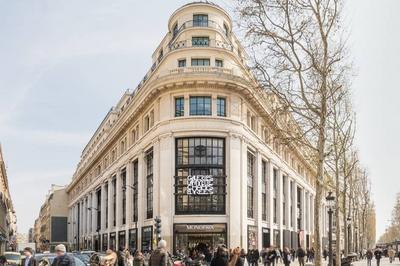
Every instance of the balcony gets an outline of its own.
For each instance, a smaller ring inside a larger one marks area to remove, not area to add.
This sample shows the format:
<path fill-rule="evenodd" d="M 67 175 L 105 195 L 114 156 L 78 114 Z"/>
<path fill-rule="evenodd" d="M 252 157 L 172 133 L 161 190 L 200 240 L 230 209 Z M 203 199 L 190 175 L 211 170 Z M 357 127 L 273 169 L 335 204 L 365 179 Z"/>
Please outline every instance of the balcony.
<path fill-rule="evenodd" d="M 173 32 L 173 37 L 170 42 L 171 45 L 173 41 L 174 41 L 179 34 L 181 32 L 186 29 L 193 28 L 209 28 L 214 29 L 226 36 L 227 34 L 224 29 L 224 28 L 214 21 L 210 20 L 204 21 L 195 21 L 191 20 L 185 22 L 179 27 L 177 31 Z"/>
<path fill-rule="evenodd" d="M 224 74 L 233 75 L 233 70 L 231 69 L 219 67 L 203 66 L 197 66 L 195 67 L 182 67 L 170 70 L 167 74 L 171 74 L 171 75 L 175 74 L 190 73 L 217 73 Z"/>
<path fill-rule="evenodd" d="M 190 40 L 186 40 L 178 41 L 169 45 L 169 50 L 172 51 L 185 48 L 193 48 L 191 47 L 201 48 L 205 47 L 216 48 L 227 50 L 233 52 L 233 47 L 230 43 L 223 41 L 212 39 L 211 39 L 206 42 L 201 43 L 199 42 L 194 42 L 191 38 Z"/>

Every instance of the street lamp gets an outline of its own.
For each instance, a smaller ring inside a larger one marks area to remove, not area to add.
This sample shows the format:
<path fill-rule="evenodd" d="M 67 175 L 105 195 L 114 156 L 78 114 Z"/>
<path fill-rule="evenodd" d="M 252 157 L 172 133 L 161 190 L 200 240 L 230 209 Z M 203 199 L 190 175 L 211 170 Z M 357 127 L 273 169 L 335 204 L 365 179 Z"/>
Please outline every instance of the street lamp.
<path fill-rule="evenodd" d="M 333 266 L 333 256 L 332 237 L 332 221 L 333 209 L 335 202 L 335 197 L 333 196 L 331 191 L 329 191 L 327 196 L 326 199 L 327 204 L 328 208 L 329 226 L 329 266 Z M 341 258 L 339 257 L 338 257 L 339 259 Z"/>
<path fill-rule="evenodd" d="M 348 217 L 347 218 L 347 225 L 348 223 L 347 231 L 348 229 L 347 238 L 348 238 L 347 241 L 348 245 L 347 243 L 347 252 L 350 253 L 352 249 L 351 248 L 351 224 L 352 220 L 350 216 Z"/>

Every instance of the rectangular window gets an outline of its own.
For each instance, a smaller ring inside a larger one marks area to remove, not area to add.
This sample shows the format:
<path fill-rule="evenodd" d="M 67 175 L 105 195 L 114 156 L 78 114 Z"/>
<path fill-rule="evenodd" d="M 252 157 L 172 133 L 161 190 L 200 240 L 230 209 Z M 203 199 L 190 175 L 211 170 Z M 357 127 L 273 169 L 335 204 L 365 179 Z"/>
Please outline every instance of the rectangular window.
<path fill-rule="evenodd" d="M 267 186 L 267 165 L 266 161 L 262 160 L 262 178 L 262 201 L 262 219 L 265 221 L 267 218 L 267 192 L 268 190 L 266 186 Z"/>
<path fill-rule="evenodd" d="M 179 117 L 184 116 L 184 98 L 182 97 L 177 97 L 179 98 L 175 98 L 175 117 Z"/>
<path fill-rule="evenodd" d="M 142 227 L 141 239 L 142 239 L 141 247 L 141 251 L 143 252 L 147 252 L 152 251 L 153 247 L 152 248 L 153 236 L 153 226 L 145 226 L 147 227 Z"/>
<path fill-rule="evenodd" d="M 191 65 L 194 66 L 210 66 L 210 59 L 206 58 L 194 58 L 192 59 L 191 60 Z"/>
<path fill-rule="evenodd" d="M 153 151 L 151 150 L 146 153 L 146 209 L 146 218 L 149 219 L 153 217 Z"/>
<path fill-rule="evenodd" d="M 175 184 L 175 208 L 176 214 L 225 214 L 226 192 L 225 157 L 225 140 L 222 138 L 198 137 L 191 137 L 189 138 L 180 138 L 176 139 L 176 161 Z M 190 177 L 192 181 L 198 179 L 200 183 L 205 182 L 212 182 L 212 194 L 209 189 L 205 192 L 201 185 L 197 186 L 193 185 L 189 188 L 188 183 Z"/>
<path fill-rule="evenodd" d="M 178 24 L 176 23 L 173 28 L 173 37 L 174 39 L 177 35 L 179 31 Z"/>
<path fill-rule="evenodd" d="M 273 169 L 273 222 L 276 223 L 277 223 L 278 218 L 277 217 L 277 208 L 278 208 L 277 204 L 278 184 L 278 173 L 277 169 Z"/>
<path fill-rule="evenodd" d="M 209 37 L 192 37 L 192 46 L 209 46 Z"/>
<path fill-rule="evenodd" d="M 179 60 L 178 61 L 178 67 L 186 67 L 186 59 L 181 59 Z"/>
<path fill-rule="evenodd" d="M 138 220 L 138 171 L 138 160 L 135 160 L 133 163 L 133 222 L 137 222 Z"/>
<path fill-rule="evenodd" d="M 126 223 L 126 189 L 122 189 L 122 224 L 125 225 Z M 126 169 L 123 169 L 121 173 L 121 178 L 122 188 L 126 188 Z"/>
<path fill-rule="evenodd" d="M 105 196 L 104 194 L 105 198 L 105 227 L 107 230 L 108 226 L 108 214 L 109 216 L 108 207 L 108 182 L 105 186 L 104 192 L 105 190 Z"/>
<path fill-rule="evenodd" d="M 112 185 L 113 199 L 112 198 L 113 202 L 113 225 L 115 228 L 116 224 L 116 189 L 117 191 L 116 182 L 116 177 L 114 176 L 112 181 Z"/>
<path fill-rule="evenodd" d="M 282 176 L 282 186 L 283 190 L 282 197 L 282 219 L 283 225 L 286 225 L 286 209 L 287 205 L 286 196 L 286 186 L 287 178 L 286 176 Z"/>
<path fill-rule="evenodd" d="M 218 116 L 222 116 L 225 117 L 226 115 L 226 99 L 224 98 L 218 97 L 217 100 L 217 114 Z"/>
<path fill-rule="evenodd" d="M 262 220 L 265 221 L 266 221 L 266 216 L 267 218 L 266 213 L 266 193 L 262 193 Z"/>
<path fill-rule="evenodd" d="M 208 15 L 206 14 L 194 14 L 193 17 L 193 26 L 196 27 L 208 27 Z"/>
<path fill-rule="evenodd" d="M 223 60 L 216 59 L 215 62 L 215 66 L 218 67 L 223 67 Z"/>
<path fill-rule="evenodd" d="M 99 232 L 101 228 L 101 199 L 102 201 L 101 196 L 101 189 L 99 189 L 96 191 L 97 201 L 97 215 L 96 226 L 97 224 L 96 228 L 97 230 L 95 231 Z"/>
<path fill-rule="evenodd" d="M 190 115 L 211 115 L 211 97 L 207 96 L 191 96 L 190 99 Z"/>
<path fill-rule="evenodd" d="M 249 218 L 253 218 L 254 216 L 254 185 L 255 165 L 255 159 L 254 155 L 250 152 L 247 152 L 247 217 Z"/>
<path fill-rule="evenodd" d="M 224 23 L 223 26 L 225 35 L 228 37 L 229 33 L 229 29 L 227 25 Z"/>

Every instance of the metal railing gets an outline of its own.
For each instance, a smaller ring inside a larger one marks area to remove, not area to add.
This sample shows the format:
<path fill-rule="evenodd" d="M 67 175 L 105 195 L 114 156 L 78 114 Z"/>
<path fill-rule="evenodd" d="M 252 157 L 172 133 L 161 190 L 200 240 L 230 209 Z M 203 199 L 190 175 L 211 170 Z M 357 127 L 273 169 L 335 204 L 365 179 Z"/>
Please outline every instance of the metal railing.
<path fill-rule="evenodd" d="M 233 70 L 231 69 L 219 67 L 205 66 L 196 66 L 194 67 L 182 67 L 170 70 L 169 69 L 169 73 L 166 74 L 173 74 L 192 73 L 217 73 L 233 75 Z"/>
<path fill-rule="evenodd" d="M 186 48 L 196 47 L 197 48 L 207 47 L 224 49 L 233 52 L 233 46 L 229 43 L 224 41 L 212 39 L 211 39 L 207 41 L 209 42 L 205 42 L 199 43 L 201 42 L 195 42 L 191 40 L 184 40 L 175 42 L 170 44 L 169 46 L 169 50 L 172 51 L 179 49 Z"/>

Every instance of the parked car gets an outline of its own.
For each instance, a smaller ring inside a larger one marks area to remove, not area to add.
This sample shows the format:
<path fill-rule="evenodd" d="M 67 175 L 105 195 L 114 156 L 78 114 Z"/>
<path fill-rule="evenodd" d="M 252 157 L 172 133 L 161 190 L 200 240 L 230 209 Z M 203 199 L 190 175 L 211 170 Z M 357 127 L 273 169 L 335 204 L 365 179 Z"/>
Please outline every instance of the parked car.
<path fill-rule="evenodd" d="M 5 252 L 4 255 L 6 258 L 9 265 L 20 265 L 21 263 L 21 254 L 18 252 Z"/>
<path fill-rule="evenodd" d="M 51 265 L 54 260 L 56 256 L 56 254 L 52 253 L 40 253 L 42 254 L 37 254 L 35 255 L 35 259 L 39 262 L 39 266 L 47 266 Z M 70 255 L 74 257 L 75 262 L 76 266 L 87 266 L 84 262 L 73 254 L 71 253 L 67 253 Z"/>

